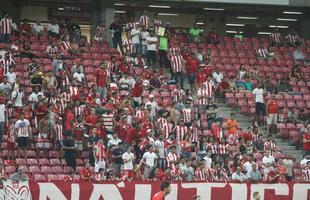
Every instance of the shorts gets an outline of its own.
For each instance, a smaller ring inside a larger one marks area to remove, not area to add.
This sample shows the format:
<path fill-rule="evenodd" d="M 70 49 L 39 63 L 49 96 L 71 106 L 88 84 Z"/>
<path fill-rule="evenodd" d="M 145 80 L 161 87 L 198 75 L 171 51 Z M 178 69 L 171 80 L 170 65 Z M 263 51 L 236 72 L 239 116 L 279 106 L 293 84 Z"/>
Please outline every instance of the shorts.
<path fill-rule="evenodd" d="M 83 151 L 83 142 L 81 141 L 75 141 L 75 146 L 78 151 Z"/>
<path fill-rule="evenodd" d="M 133 177 L 134 173 L 133 174 L 133 170 L 124 170 L 124 175 L 128 177 L 129 178 Z"/>
<path fill-rule="evenodd" d="M 27 148 L 28 146 L 28 137 L 19 137 L 18 140 L 18 147 L 21 148 Z"/>
<path fill-rule="evenodd" d="M 106 165 L 105 161 L 100 161 L 102 162 L 95 162 L 95 171 L 96 173 L 100 171 L 99 170 L 100 168 L 105 169 L 105 165 Z"/>
<path fill-rule="evenodd" d="M 266 113 L 266 111 L 265 104 L 260 102 L 256 102 L 255 105 L 255 110 L 257 115 L 265 115 Z"/>
<path fill-rule="evenodd" d="M 7 142 L 7 150 L 15 150 L 15 143 L 9 142 Z"/>
<path fill-rule="evenodd" d="M 276 124 L 277 124 L 277 114 L 269 114 L 267 118 L 267 125 Z"/>

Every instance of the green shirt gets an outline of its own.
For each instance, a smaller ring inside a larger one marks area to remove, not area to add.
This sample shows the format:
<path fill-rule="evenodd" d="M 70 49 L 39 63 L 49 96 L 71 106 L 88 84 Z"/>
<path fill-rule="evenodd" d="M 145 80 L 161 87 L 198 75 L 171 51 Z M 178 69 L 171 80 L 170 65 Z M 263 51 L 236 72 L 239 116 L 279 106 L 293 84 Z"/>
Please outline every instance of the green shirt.
<path fill-rule="evenodd" d="M 160 37 L 159 40 L 159 50 L 168 50 L 168 39 L 165 37 Z"/>
<path fill-rule="evenodd" d="M 193 37 L 198 37 L 201 31 L 202 33 L 202 30 L 201 29 L 197 29 L 191 28 L 189 32 Z"/>
<path fill-rule="evenodd" d="M 250 82 L 244 82 L 244 86 L 245 90 L 252 91 L 253 89 L 253 84 Z"/>

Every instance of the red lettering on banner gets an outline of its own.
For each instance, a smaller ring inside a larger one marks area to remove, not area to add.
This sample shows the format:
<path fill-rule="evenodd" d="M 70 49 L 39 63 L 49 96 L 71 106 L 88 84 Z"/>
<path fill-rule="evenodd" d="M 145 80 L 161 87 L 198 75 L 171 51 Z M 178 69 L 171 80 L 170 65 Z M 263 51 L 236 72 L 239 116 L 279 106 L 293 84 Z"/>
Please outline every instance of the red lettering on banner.
<path fill-rule="evenodd" d="M 59 181 L 49 182 L 32 182 L 26 183 L 17 188 L 13 188 L 11 181 L 7 181 L 3 183 L 5 188 L 10 188 L 13 195 L 19 195 L 18 191 L 23 187 L 27 187 L 30 191 L 32 195 L 24 195 L 22 199 L 26 200 L 30 199 L 35 200 L 47 199 L 54 200 L 82 200 L 86 199 L 97 200 L 150 200 L 152 196 L 159 191 L 160 182 L 144 182 L 140 181 L 124 182 L 117 181 L 107 182 L 103 184 L 99 184 L 81 181 L 72 183 Z M 164 199 L 169 200 L 190 200 L 194 195 L 198 194 L 205 200 L 252 200 L 252 196 L 254 192 L 259 192 L 263 200 L 310 200 L 310 183 L 296 183 L 292 182 L 288 183 L 264 184 L 265 183 L 257 184 L 246 183 L 242 184 L 236 183 L 212 182 L 171 182 L 171 193 Z"/>

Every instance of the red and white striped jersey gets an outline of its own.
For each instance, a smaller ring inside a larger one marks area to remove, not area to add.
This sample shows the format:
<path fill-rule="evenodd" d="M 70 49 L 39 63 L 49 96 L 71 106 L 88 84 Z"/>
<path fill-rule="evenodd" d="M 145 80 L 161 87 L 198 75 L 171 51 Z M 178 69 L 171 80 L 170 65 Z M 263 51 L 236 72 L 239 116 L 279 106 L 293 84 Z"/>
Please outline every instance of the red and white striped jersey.
<path fill-rule="evenodd" d="M 158 29 L 158 27 L 162 26 L 163 23 L 162 20 L 158 19 L 154 19 L 153 21 L 153 25 L 155 33 L 157 33 Z"/>
<path fill-rule="evenodd" d="M 64 102 L 65 103 L 71 102 L 71 98 L 72 100 L 71 95 L 71 91 L 70 93 L 66 92 L 62 93 L 62 99 Z"/>
<path fill-rule="evenodd" d="M 114 128 L 114 115 L 113 113 L 109 114 L 106 114 L 106 113 L 102 115 L 102 120 L 104 127 L 108 130 L 113 130 Z"/>
<path fill-rule="evenodd" d="M 173 128 L 173 124 L 171 123 L 165 123 L 163 124 L 161 129 L 164 134 L 164 138 L 167 139 L 169 138 L 170 133 L 171 133 Z"/>
<path fill-rule="evenodd" d="M 1 29 L 0 30 L 1 34 L 11 34 L 12 30 L 12 20 L 9 18 L 4 18 L 0 21 L 0 25 Z"/>
<path fill-rule="evenodd" d="M 268 50 L 264 48 L 261 48 L 257 49 L 257 54 L 261 57 L 266 58 L 268 55 Z"/>
<path fill-rule="evenodd" d="M 145 119 L 145 115 L 144 111 L 140 110 L 137 110 L 136 113 L 135 117 L 136 115 L 136 117 L 139 121 L 143 121 Z"/>
<path fill-rule="evenodd" d="M 182 175 L 183 177 L 181 169 L 177 168 L 175 168 L 171 170 L 171 174 L 172 180 L 182 180 Z"/>
<path fill-rule="evenodd" d="M 98 172 L 95 176 L 95 180 L 99 182 L 102 181 L 106 180 L 106 176 L 103 176 L 99 173 Z"/>
<path fill-rule="evenodd" d="M 272 32 L 270 36 L 271 40 L 272 41 L 278 44 L 279 43 L 281 42 L 281 38 L 282 38 L 280 33 L 278 32 L 273 32 L 273 34 Z"/>
<path fill-rule="evenodd" d="M 8 128 L 9 132 L 8 130 L 8 136 L 7 141 L 11 143 L 15 143 L 16 141 L 16 137 L 14 128 L 14 124 L 10 124 Z"/>
<path fill-rule="evenodd" d="M 127 30 L 132 30 L 130 29 L 134 28 L 135 23 L 133 22 L 127 22 L 125 26 L 126 31 Z"/>
<path fill-rule="evenodd" d="M 66 106 L 66 104 L 63 99 L 60 99 L 55 106 L 56 106 L 56 107 L 59 111 L 60 114 L 63 114 Z"/>
<path fill-rule="evenodd" d="M 10 118 L 14 115 L 13 114 L 14 109 L 12 108 L 6 108 L 6 111 L 8 119 L 12 119 Z"/>
<path fill-rule="evenodd" d="M 135 58 L 134 58 L 130 56 L 125 56 L 125 60 L 130 63 L 133 64 L 131 63 L 135 63 Z"/>
<path fill-rule="evenodd" d="M 145 27 L 146 29 L 149 28 L 149 22 L 150 20 L 148 16 L 144 15 L 143 14 L 140 18 L 140 23 L 141 27 Z"/>
<path fill-rule="evenodd" d="M 183 126 L 182 126 L 179 125 L 175 127 L 174 130 L 176 134 L 176 138 L 177 142 L 180 142 L 184 140 L 184 137 L 187 133 L 188 129 L 187 127 L 183 125 Z"/>
<path fill-rule="evenodd" d="M 74 109 L 74 113 L 75 117 L 79 116 L 83 116 L 84 114 L 84 107 L 80 106 L 75 106 Z"/>
<path fill-rule="evenodd" d="M 202 168 L 204 169 L 198 168 L 195 172 L 195 180 L 200 181 L 205 181 L 209 179 L 209 177 L 208 179 L 209 175 L 206 169 Z"/>
<path fill-rule="evenodd" d="M 163 117 L 161 117 L 157 119 L 157 124 L 160 129 L 162 129 L 163 125 L 163 124 L 167 123 L 167 119 Z"/>
<path fill-rule="evenodd" d="M 173 72 L 182 72 L 184 68 L 184 66 L 183 59 L 181 55 L 174 55 L 176 56 L 172 56 L 171 59 L 171 64 Z"/>
<path fill-rule="evenodd" d="M 96 28 L 96 30 L 94 38 L 95 40 L 100 41 L 103 39 L 104 35 L 105 27 L 101 25 L 98 25 Z"/>
<path fill-rule="evenodd" d="M 63 140 L 64 136 L 63 138 L 63 125 L 61 124 L 56 124 L 54 128 L 54 131 L 56 140 L 60 141 Z"/>
<path fill-rule="evenodd" d="M 9 71 L 9 67 L 13 65 L 15 65 L 15 61 L 14 60 L 10 55 L 9 59 L 4 58 L 0 59 L 0 67 L 4 69 L 3 70 L 4 75 Z"/>
<path fill-rule="evenodd" d="M 70 91 L 70 94 L 73 99 L 79 96 L 80 94 L 78 87 L 72 86 L 69 87 Z"/>
<path fill-rule="evenodd" d="M 310 169 L 308 168 L 304 169 L 302 171 L 302 176 L 304 181 L 310 181 Z"/>
<path fill-rule="evenodd" d="M 192 112 L 191 108 L 183 108 L 182 113 L 184 122 L 187 123 L 191 123 L 192 121 Z"/>
<path fill-rule="evenodd" d="M 186 94 L 184 90 L 182 89 L 177 89 L 177 88 L 173 90 L 172 93 L 173 98 L 173 102 L 177 102 L 182 101 L 184 97 Z"/>
<path fill-rule="evenodd" d="M 140 67 L 141 66 L 145 66 L 146 65 L 145 61 L 142 57 L 138 58 L 139 57 L 135 58 L 135 62 L 134 60 L 135 64 L 136 65 Z"/>
<path fill-rule="evenodd" d="M 221 155 L 225 154 L 229 154 L 229 144 L 219 144 L 218 146 L 219 154 Z"/>
<path fill-rule="evenodd" d="M 124 48 L 126 54 L 128 52 L 132 53 L 133 51 L 133 49 L 132 40 L 127 38 L 125 40 L 124 39 L 122 44 Z"/>
<path fill-rule="evenodd" d="M 98 162 L 101 162 L 105 160 L 106 158 L 106 149 L 104 145 L 99 143 L 97 143 L 93 148 L 95 152 L 95 157 L 96 157 Z"/>
<path fill-rule="evenodd" d="M 62 51 L 66 51 L 72 49 L 71 45 L 69 41 L 62 41 L 60 44 Z"/>
<path fill-rule="evenodd" d="M 212 98 L 213 96 L 213 90 L 214 84 L 213 83 L 209 81 L 205 81 L 203 84 L 203 86 L 207 93 L 208 98 Z"/>
<path fill-rule="evenodd" d="M 212 143 L 214 144 L 210 144 L 211 150 L 213 155 L 214 154 L 218 154 L 219 152 L 219 145 L 216 143 Z"/>
<path fill-rule="evenodd" d="M 206 105 L 208 104 L 208 100 L 209 96 L 208 90 L 203 87 L 200 87 L 197 92 L 198 100 L 198 105 Z"/>
<path fill-rule="evenodd" d="M 275 142 L 271 141 L 267 141 L 265 142 L 264 143 L 264 148 L 265 152 L 267 150 L 275 150 L 276 146 Z"/>
<path fill-rule="evenodd" d="M 287 41 L 291 44 L 294 44 L 298 41 L 299 37 L 298 35 L 294 34 L 290 34 L 285 37 Z"/>
<path fill-rule="evenodd" d="M 170 59 L 178 53 L 181 53 L 181 49 L 178 47 L 171 47 L 170 49 L 169 47 L 168 54 L 168 58 Z"/>
<path fill-rule="evenodd" d="M 191 126 L 190 129 L 191 134 L 190 141 L 193 142 L 198 142 L 198 127 L 195 127 Z"/>
<path fill-rule="evenodd" d="M 180 157 L 177 153 L 174 153 L 170 152 L 166 157 L 167 163 L 167 167 L 171 169 L 174 169 L 175 167 L 174 163 L 171 162 L 176 161 L 177 161 L 181 158 Z"/>

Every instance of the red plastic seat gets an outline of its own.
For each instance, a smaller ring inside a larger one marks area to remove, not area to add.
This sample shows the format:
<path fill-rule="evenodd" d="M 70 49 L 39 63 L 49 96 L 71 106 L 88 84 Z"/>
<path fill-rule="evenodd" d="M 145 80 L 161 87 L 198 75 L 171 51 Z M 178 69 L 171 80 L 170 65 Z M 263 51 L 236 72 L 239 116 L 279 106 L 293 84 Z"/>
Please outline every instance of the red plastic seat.
<path fill-rule="evenodd" d="M 27 165 L 27 161 L 28 160 L 24 159 L 17 158 L 16 160 L 16 164 L 21 166 L 22 165 Z"/>
<path fill-rule="evenodd" d="M 53 172 L 51 171 L 51 167 L 49 166 L 41 166 L 41 172 L 45 174 L 46 174 Z"/>
<path fill-rule="evenodd" d="M 49 174 L 47 176 L 47 180 L 50 181 L 55 181 L 62 180 L 64 179 L 60 179 L 59 175 Z"/>
<path fill-rule="evenodd" d="M 27 164 L 30 165 L 38 165 L 38 163 L 37 159 L 27 159 Z"/>
<path fill-rule="evenodd" d="M 41 166 L 48 165 L 49 166 L 50 165 L 50 161 L 48 159 L 44 158 L 40 159 L 39 160 L 39 165 Z"/>
<path fill-rule="evenodd" d="M 50 159 L 50 165 L 54 166 L 57 165 L 62 165 L 61 161 L 58 159 Z"/>
<path fill-rule="evenodd" d="M 26 152 L 28 158 L 35 158 L 36 156 L 36 155 L 35 151 L 29 150 Z"/>
<path fill-rule="evenodd" d="M 84 164 L 83 160 L 81 159 L 76 159 L 76 162 L 77 166 L 83 166 Z"/>
<path fill-rule="evenodd" d="M 21 165 L 23 166 L 19 166 L 22 170 L 24 173 L 28 173 L 29 171 L 28 167 L 25 165 Z"/>
<path fill-rule="evenodd" d="M 5 172 L 9 174 L 15 173 L 16 167 L 14 166 L 6 166 L 5 168 Z"/>
<path fill-rule="evenodd" d="M 57 151 L 49 151 L 49 158 L 59 158 L 59 152 Z"/>
<path fill-rule="evenodd" d="M 40 173 L 41 172 L 39 167 L 37 166 L 29 166 L 29 173 L 35 174 L 36 173 Z"/>
<path fill-rule="evenodd" d="M 46 181 L 46 179 L 45 175 L 39 174 L 35 174 L 34 176 L 34 180 L 37 182 L 42 181 Z"/>
<path fill-rule="evenodd" d="M 62 167 L 60 166 L 52 166 L 51 169 L 52 173 L 56 174 L 60 174 L 65 172 L 64 171 Z"/>

